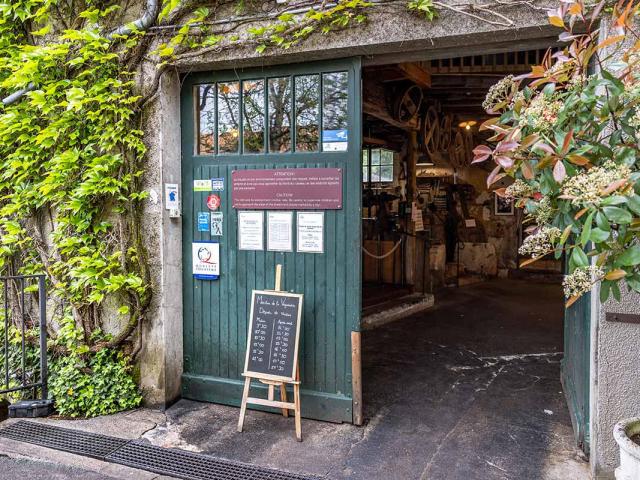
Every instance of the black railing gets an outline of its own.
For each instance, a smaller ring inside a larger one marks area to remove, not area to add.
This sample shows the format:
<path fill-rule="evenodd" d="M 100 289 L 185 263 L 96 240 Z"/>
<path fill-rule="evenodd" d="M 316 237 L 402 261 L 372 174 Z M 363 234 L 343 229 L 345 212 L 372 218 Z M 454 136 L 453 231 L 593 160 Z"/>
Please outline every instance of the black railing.
<path fill-rule="evenodd" d="M 0 278 L 2 305 L 4 309 L 2 319 L 4 328 L 2 334 L 3 355 L 4 385 L 0 385 L 0 394 L 4 394 L 32 389 L 36 398 L 36 390 L 40 390 L 42 400 L 47 399 L 47 315 L 46 311 L 47 301 L 45 275 L 26 275 L 24 276 L 5 276 Z M 39 357 L 39 362 L 33 361 L 37 350 Z M 38 330 L 37 336 L 38 341 L 36 346 L 34 330 Z"/>

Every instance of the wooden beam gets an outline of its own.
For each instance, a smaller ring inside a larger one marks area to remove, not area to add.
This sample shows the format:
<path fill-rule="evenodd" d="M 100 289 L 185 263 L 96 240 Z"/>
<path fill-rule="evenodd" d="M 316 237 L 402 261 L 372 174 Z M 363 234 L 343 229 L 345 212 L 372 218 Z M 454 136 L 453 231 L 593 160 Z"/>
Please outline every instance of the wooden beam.
<path fill-rule="evenodd" d="M 402 71 L 407 79 L 412 81 L 419 86 L 423 88 L 427 89 L 431 87 L 431 73 L 418 63 L 401 63 L 397 65 L 398 69 Z"/>
<path fill-rule="evenodd" d="M 362 374 L 361 359 L 361 335 L 359 331 L 351 331 L 352 361 L 352 378 L 353 412 L 353 421 L 355 425 L 361 425 L 364 423 L 363 412 Z"/>
<path fill-rule="evenodd" d="M 386 107 L 372 102 L 365 99 L 363 99 L 362 107 L 363 113 L 367 114 L 392 126 L 403 130 L 412 131 L 412 130 L 417 131 L 419 127 L 417 119 L 411 122 L 401 122 L 392 118 L 387 111 Z"/>

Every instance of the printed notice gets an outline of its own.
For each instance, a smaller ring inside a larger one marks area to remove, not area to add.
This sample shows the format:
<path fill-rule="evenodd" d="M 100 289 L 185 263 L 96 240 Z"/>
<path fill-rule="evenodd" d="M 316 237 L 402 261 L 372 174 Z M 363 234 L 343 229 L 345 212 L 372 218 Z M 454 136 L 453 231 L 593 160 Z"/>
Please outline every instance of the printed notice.
<path fill-rule="evenodd" d="M 267 250 L 272 251 L 280 251 L 289 252 L 293 251 L 293 212 L 271 212 L 267 212 Z"/>
<path fill-rule="evenodd" d="M 263 244 L 264 230 L 264 216 L 262 211 L 240 211 L 238 214 L 238 246 L 239 250 L 264 250 Z"/>
<path fill-rule="evenodd" d="M 324 248 L 323 242 L 324 236 L 324 212 L 297 212 L 297 251 L 305 253 L 324 253 Z"/>

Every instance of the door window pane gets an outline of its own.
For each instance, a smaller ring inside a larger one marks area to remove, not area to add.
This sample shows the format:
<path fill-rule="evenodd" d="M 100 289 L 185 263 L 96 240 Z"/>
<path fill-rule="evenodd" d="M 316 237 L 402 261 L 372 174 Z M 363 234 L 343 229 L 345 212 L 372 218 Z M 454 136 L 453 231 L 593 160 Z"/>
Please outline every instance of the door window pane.
<path fill-rule="evenodd" d="M 239 82 L 218 83 L 218 149 L 219 153 L 237 153 L 239 144 L 239 91 Z"/>
<path fill-rule="evenodd" d="M 198 127 L 197 154 L 202 155 L 215 153 L 215 85 L 201 85 L 196 87 L 197 117 Z"/>
<path fill-rule="evenodd" d="M 274 153 L 287 152 L 291 150 L 291 116 L 292 112 L 291 81 L 289 77 L 273 78 L 268 80 L 269 116 L 269 152 Z"/>
<path fill-rule="evenodd" d="M 362 176 L 363 182 L 367 183 L 370 181 L 369 172 L 369 150 L 367 149 L 363 149 L 362 152 Z"/>
<path fill-rule="evenodd" d="M 323 151 L 346 151 L 348 144 L 348 120 L 347 116 L 348 102 L 348 76 L 347 72 L 323 73 L 323 128 L 322 132 L 323 140 Z"/>
<path fill-rule="evenodd" d="M 296 150 L 302 152 L 309 152 L 318 151 L 319 143 L 319 75 L 307 75 L 295 77 L 296 105 Z"/>
<path fill-rule="evenodd" d="M 243 109 L 244 113 L 243 128 L 244 145 L 243 146 L 245 153 L 264 153 L 265 127 L 265 115 L 264 111 L 265 105 L 264 84 L 264 80 L 252 80 L 250 81 L 243 81 Z"/>

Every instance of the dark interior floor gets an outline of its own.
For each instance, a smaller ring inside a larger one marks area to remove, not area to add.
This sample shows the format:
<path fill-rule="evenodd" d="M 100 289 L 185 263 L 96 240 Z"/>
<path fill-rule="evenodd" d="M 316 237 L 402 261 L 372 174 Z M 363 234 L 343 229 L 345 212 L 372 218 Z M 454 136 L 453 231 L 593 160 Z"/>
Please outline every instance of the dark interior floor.
<path fill-rule="evenodd" d="M 436 298 L 436 307 L 424 313 L 363 333 L 363 375 L 366 424 L 362 427 L 303 420 L 303 443 L 293 440 L 293 419 L 253 410 L 248 412 L 243 433 L 235 432 L 238 408 L 182 400 L 166 412 L 166 420 L 143 436 L 156 445 L 191 449 L 222 457 L 295 472 L 312 473 L 328 479 L 397 480 L 579 480 L 588 479 L 588 465 L 578 458 L 568 412 L 560 384 L 563 303 L 559 285 L 539 284 L 516 280 L 498 280 L 444 292 Z"/>
<path fill-rule="evenodd" d="M 374 422 L 381 421 L 376 431 L 353 457 L 357 478 L 372 478 L 379 467 L 377 459 L 384 458 L 398 478 L 445 479 L 527 479 L 552 478 L 548 462 L 556 455 L 564 455 L 573 450 L 570 419 L 560 384 L 563 306 L 560 285 L 536 284 L 522 281 L 498 280 L 464 288 L 447 290 L 436 299 L 436 308 L 417 316 L 363 334 L 364 362 L 363 369 L 365 416 Z M 568 474 L 565 478 L 581 478 Z"/>
<path fill-rule="evenodd" d="M 400 298 L 413 292 L 411 286 L 403 286 L 391 284 L 375 283 L 368 283 L 363 286 L 362 308 L 364 309 L 385 303 L 391 300 Z"/>

